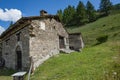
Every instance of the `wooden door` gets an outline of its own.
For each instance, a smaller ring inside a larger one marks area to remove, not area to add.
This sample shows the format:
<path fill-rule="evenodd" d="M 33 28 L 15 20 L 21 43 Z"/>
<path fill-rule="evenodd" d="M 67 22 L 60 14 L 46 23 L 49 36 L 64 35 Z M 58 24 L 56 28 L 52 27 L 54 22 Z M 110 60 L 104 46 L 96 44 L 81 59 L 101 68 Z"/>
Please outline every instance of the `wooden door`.
<path fill-rule="evenodd" d="M 59 36 L 59 47 L 61 48 L 65 48 L 65 46 L 64 37 Z"/>
<path fill-rule="evenodd" d="M 22 68 L 22 55 L 21 51 L 16 51 L 17 55 L 17 70 L 21 70 Z"/>

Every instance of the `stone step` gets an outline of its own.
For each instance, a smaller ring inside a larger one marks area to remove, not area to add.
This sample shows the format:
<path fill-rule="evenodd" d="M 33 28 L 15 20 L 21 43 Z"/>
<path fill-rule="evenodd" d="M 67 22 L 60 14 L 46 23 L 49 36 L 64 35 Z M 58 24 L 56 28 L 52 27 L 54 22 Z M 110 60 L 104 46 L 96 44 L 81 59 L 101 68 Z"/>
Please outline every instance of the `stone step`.
<path fill-rule="evenodd" d="M 60 53 L 61 52 L 69 54 L 76 51 L 73 50 L 67 49 L 60 49 Z"/>

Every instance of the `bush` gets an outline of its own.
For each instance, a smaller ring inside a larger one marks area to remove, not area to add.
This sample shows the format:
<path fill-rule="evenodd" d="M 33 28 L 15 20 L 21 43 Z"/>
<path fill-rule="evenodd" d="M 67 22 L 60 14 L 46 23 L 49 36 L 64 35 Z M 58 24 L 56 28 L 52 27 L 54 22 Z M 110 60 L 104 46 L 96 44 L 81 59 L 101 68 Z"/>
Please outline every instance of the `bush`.
<path fill-rule="evenodd" d="M 106 42 L 108 39 L 108 35 L 106 35 L 102 36 L 95 39 L 99 42 L 96 44 L 100 44 Z"/>

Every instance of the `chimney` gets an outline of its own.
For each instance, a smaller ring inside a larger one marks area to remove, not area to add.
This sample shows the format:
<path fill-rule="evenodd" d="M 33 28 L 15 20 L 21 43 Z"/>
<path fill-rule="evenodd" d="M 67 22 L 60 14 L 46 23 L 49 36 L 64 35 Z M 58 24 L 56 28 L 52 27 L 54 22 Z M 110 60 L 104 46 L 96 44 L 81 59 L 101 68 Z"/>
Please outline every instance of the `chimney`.
<path fill-rule="evenodd" d="M 41 10 L 40 12 L 40 16 L 43 16 L 48 15 L 46 11 L 45 10 Z"/>

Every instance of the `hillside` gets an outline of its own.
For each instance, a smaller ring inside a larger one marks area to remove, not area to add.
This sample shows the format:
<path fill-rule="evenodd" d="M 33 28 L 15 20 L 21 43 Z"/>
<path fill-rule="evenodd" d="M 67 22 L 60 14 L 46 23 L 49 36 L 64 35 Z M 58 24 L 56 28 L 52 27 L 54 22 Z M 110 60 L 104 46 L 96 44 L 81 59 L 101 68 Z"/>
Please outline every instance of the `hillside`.
<path fill-rule="evenodd" d="M 120 14 L 116 14 L 118 15 L 113 15 L 106 17 L 100 19 L 95 22 L 88 24 L 85 25 L 85 26 L 73 28 L 69 28 L 68 30 L 70 33 L 81 32 L 83 32 L 82 33 L 84 40 L 85 43 L 87 47 L 83 49 L 83 51 L 79 53 L 80 52 L 76 52 L 69 54 L 61 54 L 53 57 L 40 66 L 35 72 L 33 76 L 32 74 L 32 80 L 120 80 L 120 40 Z M 95 39 L 103 37 L 102 38 L 102 40 L 104 40 L 104 36 L 107 36 L 107 39 L 103 42 L 99 44 L 96 44 L 99 42 Z"/>
<path fill-rule="evenodd" d="M 92 23 L 88 24 L 87 24 L 84 26 L 74 28 L 70 28 L 66 29 L 69 31 L 67 32 L 73 33 L 77 32 L 81 32 L 83 36 L 85 44 L 88 45 L 93 45 L 97 43 L 97 42 L 96 38 L 101 37 L 107 35 L 108 36 L 108 40 L 111 41 L 120 41 L 120 14 L 116 14 L 118 15 L 113 15 L 106 17 L 100 19 Z"/>
<path fill-rule="evenodd" d="M 54 56 L 48 60 L 39 67 L 37 69 L 31 76 L 31 79 L 29 80 L 120 80 L 120 14 L 115 14 L 117 15 L 111 15 L 107 17 L 102 18 L 92 23 L 84 25 L 85 26 L 80 27 L 76 27 L 67 29 L 70 33 L 81 32 L 83 36 L 86 47 L 81 51 L 83 52 L 76 52 L 69 54 L 61 54 Z M 12 80 L 11 74 L 15 73 L 13 72 L 15 71 L 1 69 L 0 74 L 0 80 Z M 102 42 L 98 42 L 100 37 L 101 41 L 102 39 Z M 107 39 L 106 37 L 107 35 Z"/>

